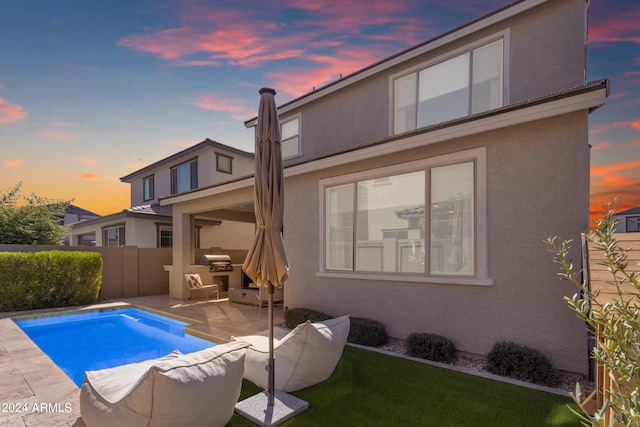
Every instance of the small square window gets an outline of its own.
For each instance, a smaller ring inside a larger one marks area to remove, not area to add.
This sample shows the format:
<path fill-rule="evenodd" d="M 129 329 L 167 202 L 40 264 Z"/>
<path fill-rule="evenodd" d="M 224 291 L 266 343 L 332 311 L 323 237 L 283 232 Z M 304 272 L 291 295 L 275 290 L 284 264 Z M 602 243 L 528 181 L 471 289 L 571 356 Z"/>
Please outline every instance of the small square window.
<path fill-rule="evenodd" d="M 233 158 L 219 153 L 216 153 L 216 170 L 220 172 L 229 173 L 227 174 L 232 174 L 232 162 Z"/>

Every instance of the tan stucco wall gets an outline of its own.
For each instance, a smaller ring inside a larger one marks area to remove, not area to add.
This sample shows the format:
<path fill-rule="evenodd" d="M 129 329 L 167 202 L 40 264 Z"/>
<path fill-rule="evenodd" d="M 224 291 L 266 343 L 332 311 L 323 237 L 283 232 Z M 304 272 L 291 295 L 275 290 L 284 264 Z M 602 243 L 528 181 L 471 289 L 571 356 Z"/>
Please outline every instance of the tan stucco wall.
<path fill-rule="evenodd" d="M 586 60 L 584 0 L 564 0 L 547 2 L 511 19 L 494 24 L 447 44 L 437 47 L 389 69 L 344 88 L 337 92 L 305 104 L 300 108 L 289 111 L 282 119 L 301 113 L 302 155 L 286 161 L 286 165 L 300 163 L 323 154 L 339 152 L 347 148 L 389 137 L 392 133 L 390 122 L 390 111 L 393 107 L 390 97 L 392 80 L 390 76 L 403 72 L 415 66 L 450 57 L 453 50 L 464 49 L 484 38 L 502 34 L 505 38 L 505 105 L 522 102 L 584 84 Z"/>
<path fill-rule="evenodd" d="M 403 338 L 411 332 L 428 332 L 441 334 L 453 340 L 459 350 L 479 354 L 486 354 L 497 340 L 508 340 L 535 347 L 549 356 L 560 369 L 584 373 L 587 369 L 587 342 L 585 329 L 562 300 L 563 295 L 573 294 L 573 288 L 557 280 L 557 269 L 543 240 L 552 234 L 577 239 L 588 227 L 589 176 L 586 113 L 576 113 L 423 147 L 406 152 L 286 179 L 286 190 L 284 231 L 286 248 L 291 267 L 290 277 L 285 286 L 285 300 L 288 307 L 309 307 L 334 315 L 348 314 L 382 321 L 391 337 Z M 487 194 L 488 272 L 494 286 L 482 286 L 378 281 L 357 279 L 318 277 L 320 250 L 319 179 L 448 153 L 477 147 L 487 147 Z"/>
<path fill-rule="evenodd" d="M 237 222 L 233 221 L 223 220 L 221 226 L 211 226 L 202 228 L 201 233 L 201 248 L 212 247 L 218 247 L 231 250 L 238 249 L 247 249 L 251 242 L 255 233 L 255 225 L 250 223 Z"/>

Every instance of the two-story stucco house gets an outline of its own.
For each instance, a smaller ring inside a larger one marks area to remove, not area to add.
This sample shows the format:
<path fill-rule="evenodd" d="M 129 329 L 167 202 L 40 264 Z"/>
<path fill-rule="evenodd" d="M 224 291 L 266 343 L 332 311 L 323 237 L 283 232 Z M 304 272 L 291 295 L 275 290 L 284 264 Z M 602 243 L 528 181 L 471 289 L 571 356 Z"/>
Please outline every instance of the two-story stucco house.
<path fill-rule="evenodd" d="M 72 226 L 72 243 L 80 246 L 87 235 L 94 238 L 97 246 L 132 246 L 157 248 L 171 248 L 173 244 L 172 206 L 160 206 L 159 199 L 166 196 L 188 193 L 197 189 L 252 175 L 254 167 L 254 155 L 206 138 L 201 142 L 123 177 L 121 181 L 130 184 L 131 207 L 119 212 L 92 220 L 77 223 Z M 203 215 L 193 219 L 192 230 L 195 248 L 223 247 L 232 248 L 245 246 L 249 244 L 253 235 L 253 226 L 247 226 L 247 222 L 225 221 L 221 218 Z"/>
<path fill-rule="evenodd" d="M 512 341 L 541 350 L 562 370 L 584 374 L 588 369 L 588 341 L 585 327 L 566 306 L 562 298 L 575 292 L 569 284 L 559 281 L 552 255 L 543 241 L 550 236 L 578 239 L 589 227 L 589 167 L 588 114 L 605 103 L 610 88 L 607 80 L 586 83 L 588 0 L 520 0 L 465 25 L 392 56 L 278 107 L 283 132 L 285 165 L 285 203 L 284 236 L 291 274 L 283 289 L 286 307 L 308 307 L 335 315 L 349 314 L 382 321 L 391 337 L 404 338 L 412 332 L 429 332 L 449 337 L 460 351 L 484 356 L 498 340 Z M 193 261 L 194 253 L 189 230 L 195 216 L 220 212 L 242 214 L 253 199 L 252 178 L 161 199 L 160 205 L 173 205 L 174 242 L 171 296 L 183 298 L 182 275 Z M 246 122 L 247 127 L 255 126 L 256 118 Z"/>

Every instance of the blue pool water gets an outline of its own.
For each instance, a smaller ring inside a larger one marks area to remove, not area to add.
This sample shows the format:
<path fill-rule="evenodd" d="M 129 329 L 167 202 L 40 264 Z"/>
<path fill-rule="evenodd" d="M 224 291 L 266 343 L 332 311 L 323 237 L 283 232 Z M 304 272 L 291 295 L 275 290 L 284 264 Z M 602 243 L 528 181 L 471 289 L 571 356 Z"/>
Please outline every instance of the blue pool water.
<path fill-rule="evenodd" d="M 163 356 L 176 349 L 186 354 L 214 346 L 215 343 L 186 334 L 183 328 L 187 323 L 133 308 L 121 309 L 14 321 L 77 385 L 81 386 L 84 376 L 84 371 L 108 368 L 129 363 L 137 362 Z"/>

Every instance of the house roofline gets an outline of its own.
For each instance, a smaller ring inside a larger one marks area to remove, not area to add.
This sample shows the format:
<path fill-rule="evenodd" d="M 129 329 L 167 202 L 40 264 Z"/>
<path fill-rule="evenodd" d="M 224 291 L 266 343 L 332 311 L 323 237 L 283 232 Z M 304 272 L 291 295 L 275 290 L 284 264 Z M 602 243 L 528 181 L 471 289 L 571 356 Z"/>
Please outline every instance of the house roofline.
<path fill-rule="evenodd" d="M 305 94 L 281 105 L 277 108 L 279 116 L 285 114 L 306 104 L 326 96 L 369 77 L 443 46 L 510 18 L 549 1 L 550 0 L 518 0 L 469 22 L 421 43 L 410 47 L 328 84 Z M 257 116 L 244 122 L 246 128 L 255 127 L 257 120 Z"/>
<path fill-rule="evenodd" d="M 167 215 L 153 214 L 149 213 L 135 212 L 125 209 L 125 210 L 89 220 L 81 221 L 70 224 L 72 228 L 79 227 L 90 226 L 104 222 L 110 222 L 127 218 L 136 218 L 151 219 L 172 222 L 172 215 Z"/>
<path fill-rule="evenodd" d="M 142 168 L 125 176 L 120 178 L 120 181 L 130 183 L 133 178 L 148 173 L 152 170 L 190 154 L 199 150 L 206 146 L 209 146 L 223 150 L 230 151 L 239 155 L 254 159 L 254 154 L 226 145 L 207 138 L 206 139 L 194 145 Z"/>
<path fill-rule="evenodd" d="M 389 137 L 330 153 L 298 163 L 286 165 L 284 169 L 284 176 L 289 177 L 350 163 L 436 143 L 462 137 L 582 110 L 586 110 L 590 113 L 604 104 L 610 92 L 609 79 L 602 79 L 574 88 L 492 110 Z M 248 187 L 254 185 L 254 175 L 232 181 L 218 184 L 159 199 L 160 205 L 167 205 L 196 199 L 200 197 L 222 193 Z"/>
<path fill-rule="evenodd" d="M 619 212 L 615 212 L 614 215 L 615 216 L 637 215 L 640 214 L 640 206 L 636 206 L 638 207 L 633 207 Z"/>

